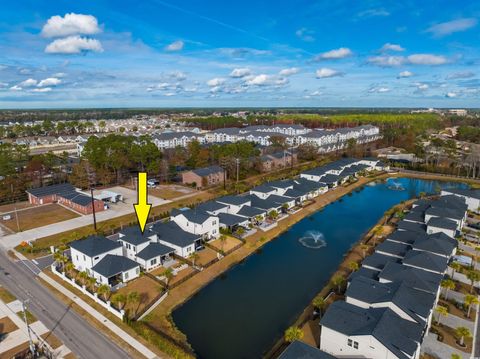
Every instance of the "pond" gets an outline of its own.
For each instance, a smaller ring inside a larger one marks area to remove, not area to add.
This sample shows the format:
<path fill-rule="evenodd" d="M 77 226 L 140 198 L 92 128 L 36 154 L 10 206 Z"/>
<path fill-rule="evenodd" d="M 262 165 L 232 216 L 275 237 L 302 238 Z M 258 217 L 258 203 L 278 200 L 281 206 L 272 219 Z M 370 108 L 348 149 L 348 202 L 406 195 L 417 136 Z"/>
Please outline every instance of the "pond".
<path fill-rule="evenodd" d="M 212 359 L 260 358 L 282 336 L 285 329 L 291 325 L 318 292 L 322 289 L 338 266 L 344 255 L 380 218 L 389 208 L 422 192 L 434 193 L 445 187 L 468 187 L 464 184 L 402 178 L 397 178 L 378 183 L 371 183 L 347 195 L 299 222 L 255 253 L 210 283 L 172 314 L 175 324 L 188 338 L 198 357 Z"/>

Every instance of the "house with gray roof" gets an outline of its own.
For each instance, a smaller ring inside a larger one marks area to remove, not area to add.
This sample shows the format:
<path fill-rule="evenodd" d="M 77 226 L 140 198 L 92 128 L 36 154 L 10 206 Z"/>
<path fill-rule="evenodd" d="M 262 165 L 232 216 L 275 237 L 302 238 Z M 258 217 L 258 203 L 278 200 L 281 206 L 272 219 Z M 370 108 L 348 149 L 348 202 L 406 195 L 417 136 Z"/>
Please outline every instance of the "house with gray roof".
<path fill-rule="evenodd" d="M 480 213 L 480 190 L 468 189 L 450 188 L 448 189 L 443 189 L 441 192 L 441 196 L 453 195 L 458 197 L 463 198 L 467 206 L 468 210 L 478 213 Z"/>
<path fill-rule="evenodd" d="M 387 264 L 388 263 L 392 262 L 396 263 L 400 263 L 400 259 L 394 256 L 387 255 L 375 252 L 364 259 L 362 263 L 362 268 L 365 268 L 377 271 L 381 271 Z"/>
<path fill-rule="evenodd" d="M 410 250 L 405 256 L 402 261 L 403 265 L 409 266 L 427 271 L 444 275 L 447 269 L 448 265 L 448 258 L 441 256 L 436 255 L 432 253 L 426 251 L 422 251 Z"/>
<path fill-rule="evenodd" d="M 175 250 L 173 247 L 165 245 L 160 243 L 154 242 L 150 242 L 145 248 L 138 252 L 135 258 L 136 262 L 138 262 L 145 271 L 150 271 L 162 265 L 166 262 L 170 261 Z"/>
<path fill-rule="evenodd" d="M 202 237 L 200 234 L 193 234 L 185 231 L 177 224 L 173 221 L 169 221 L 167 222 L 158 222 L 152 225 L 149 230 L 152 234 L 154 241 L 174 249 L 176 254 L 185 258 L 192 254 L 201 245 Z"/>
<path fill-rule="evenodd" d="M 440 283 L 443 278 L 443 275 L 414 267 L 392 262 L 393 263 L 387 263 L 384 268 L 379 274 L 379 281 L 383 283 L 397 281 L 402 281 L 409 286 L 416 289 L 426 291 L 431 293 L 438 294 L 440 290 Z"/>
<path fill-rule="evenodd" d="M 93 235 L 95 236 L 90 236 L 84 239 L 77 240 L 70 243 L 70 254 L 72 262 L 76 270 L 80 271 L 86 271 L 91 274 L 90 269 L 94 266 L 107 255 L 123 256 L 122 246 L 119 242 L 112 240 L 100 235 Z"/>
<path fill-rule="evenodd" d="M 424 251 L 444 257 L 448 259 L 455 255 L 458 244 L 457 240 L 454 239 L 441 232 L 437 233 L 431 234 L 426 237 L 418 238 L 412 245 L 412 249 L 419 251 Z"/>
<path fill-rule="evenodd" d="M 173 209 L 170 215 L 170 219 L 174 222 L 184 231 L 195 235 L 199 235 L 206 240 L 217 238 L 219 235 L 219 221 L 218 216 L 211 215 L 207 212 L 201 211 L 194 209 L 189 209 L 181 210 Z"/>
<path fill-rule="evenodd" d="M 224 183 L 226 177 L 226 173 L 224 169 L 219 166 L 216 165 L 208 167 L 190 170 L 182 173 L 182 184 L 194 185 L 198 188 L 202 188 L 217 185 Z"/>
<path fill-rule="evenodd" d="M 400 259 L 404 258 L 404 257 L 407 252 L 411 250 L 411 246 L 407 244 L 390 241 L 385 241 L 381 243 L 375 248 L 375 252 L 381 254 L 394 257 Z"/>
<path fill-rule="evenodd" d="M 277 359 L 335 359 L 335 357 L 323 351 L 322 351 L 315 347 L 309 345 L 300 341 L 295 341 L 288 345 L 288 346 L 280 355 Z"/>
<path fill-rule="evenodd" d="M 342 301 L 337 301 L 330 305 L 320 322 L 321 330 L 320 349 L 336 357 L 350 358 L 354 357 L 375 358 L 392 358 L 407 359 L 418 358 L 423 335 L 423 326 L 415 322 L 403 318 L 389 308 L 364 308 Z"/>
<path fill-rule="evenodd" d="M 427 228 L 426 230 L 428 234 L 441 233 L 441 232 L 452 238 L 455 238 L 457 231 L 458 226 L 456 222 L 452 220 L 444 218 L 436 217 L 432 217 L 427 223 Z"/>
<path fill-rule="evenodd" d="M 137 278 L 140 274 L 140 265 L 136 262 L 126 257 L 117 255 L 108 254 L 104 257 L 94 266 L 91 269 L 92 276 L 97 280 L 97 283 L 104 284 L 111 286 L 115 286 L 120 283 L 124 283 Z"/>

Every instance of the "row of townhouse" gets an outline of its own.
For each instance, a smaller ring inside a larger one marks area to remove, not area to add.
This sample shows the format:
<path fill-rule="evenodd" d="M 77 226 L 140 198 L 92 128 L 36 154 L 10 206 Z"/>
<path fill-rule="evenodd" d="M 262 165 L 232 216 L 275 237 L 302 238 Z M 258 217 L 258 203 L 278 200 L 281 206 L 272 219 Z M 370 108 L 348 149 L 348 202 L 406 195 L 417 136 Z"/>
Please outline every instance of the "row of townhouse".
<path fill-rule="evenodd" d="M 240 227 L 246 230 L 263 225 L 265 221 L 271 224 L 276 220 L 267 218 L 274 210 L 280 217 L 287 216 L 290 210 L 301 207 L 304 203 L 328 191 L 329 186 L 325 183 L 301 177 L 299 178 L 269 182 L 253 188 L 249 192 L 238 195 L 228 195 L 201 204 L 192 209 L 188 208 L 172 210 L 169 221 L 165 222 L 161 221 L 147 226 L 146 230 L 142 234 L 137 226 L 122 229 L 115 240 L 95 236 L 73 242 L 71 246 L 71 257 L 75 268 L 80 271 L 86 271 L 100 283 L 114 285 L 134 279 L 139 275 L 141 269 L 148 271 L 169 263 L 174 255 L 187 258 L 194 252 L 203 248 L 203 242 L 212 240 L 219 237 L 221 228 L 234 232 Z M 360 165 L 362 170 L 371 170 L 382 165 L 378 160 L 368 160 L 336 161 L 337 166 Z M 351 168 L 348 176 L 357 174 L 360 168 L 356 168 L 354 172 Z M 363 165 L 363 161 L 368 161 L 369 165 Z"/>
<path fill-rule="evenodd" d="M 269 126 L 259 125 L 257 126 L 249 126 L 242 128 L 222 128 L 204 133 L 187 131 L 183 132 L 167 132 L 153 135 L 152 138 L 155 143 L 160 149 L 173 148 L 177 146 L 185 146 L 191 141 L 196 140 L 202 143 L 214 143 L 237 142 L 243 140 L 256 143 L 264 146 L 268 146 L 272 144 L 272 138 L 283 137 L 289 146 L 296 146 L 307 143 L 315 145 L 323 152 L 330 152 L 344 148 L 350 139 L 354 139 L 359 143 L 365 143 L 377 140 L 381 137 L 380 132 L 378 127 L 370 125 L 365 125 L 349 128 L 341 128 L 332 130 L 318 129 L 313 130 L 308 129 L 301 125 L 277 125 Z"/>
<path fill-rule="evenodd" d="M 413 359 L 420 357 L 420 348 L 424 337 L 429 331 L 435 307 L 439 298 L 442 280 L 446 274 L 449 262 L 456 253 L 457 243 L 456 237 L 466 217 L 468 207 L 464 198 L 446 193 L 436 200 L 419 200 L 415 202 L 407 216 L 398 224 L 398 228 L 376 247 L 375 252 L 364 260 L 360 269 L 350 275 L 344 301 L 336 301 L 328 309 L 320 322 L 321 327 L 320 350 L 296 343 L 294 350 L 302 350 L 312 352 L 311 358 L 348 358 L 352 357 Z M 456 231 L 452 233 L 449 228 L 440 227 L 431 223 L 435 218 L 455 223 Z M 443 208 L 445 212 L 439 212 L 437 208 Z"/>

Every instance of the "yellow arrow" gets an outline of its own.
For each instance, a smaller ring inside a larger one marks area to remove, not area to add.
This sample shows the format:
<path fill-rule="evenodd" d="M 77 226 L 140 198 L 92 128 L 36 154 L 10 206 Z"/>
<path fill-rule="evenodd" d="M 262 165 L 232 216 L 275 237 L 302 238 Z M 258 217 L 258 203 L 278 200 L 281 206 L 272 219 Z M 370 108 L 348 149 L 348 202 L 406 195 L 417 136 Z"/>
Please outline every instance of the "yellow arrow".
<path fill-rule="evenodd" d="M 137 204 L 134 204 L 134 207 L 136 214 L 139 226 L 142 233 L 143 234 L 145 227 L 151 208 L 151 204 L 147 203 L 147 173 L 143 172 L 138 172 L 137 193 Z"/>

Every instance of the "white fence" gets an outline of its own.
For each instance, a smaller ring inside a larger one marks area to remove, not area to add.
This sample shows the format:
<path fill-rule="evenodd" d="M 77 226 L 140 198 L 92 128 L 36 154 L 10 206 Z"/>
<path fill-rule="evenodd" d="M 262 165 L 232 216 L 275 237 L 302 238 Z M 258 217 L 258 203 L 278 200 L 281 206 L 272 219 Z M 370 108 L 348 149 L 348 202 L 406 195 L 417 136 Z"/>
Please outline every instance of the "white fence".
<path fill-rule="evenodd" d="M 51 267 L 52 272 L 76 288 L 99 304 L 120 319 L 123 320 L 125 314 L 124 310 L 118 310 L 111 305 L 110 301 L 106 302 L 99 298 L 97 293 L 91 293 L 87 290 L 85 286 L 81 286 L 76 283 L 74 279 L 69 278 L 63 273 L 59 272 L 54 264 Z"/>

